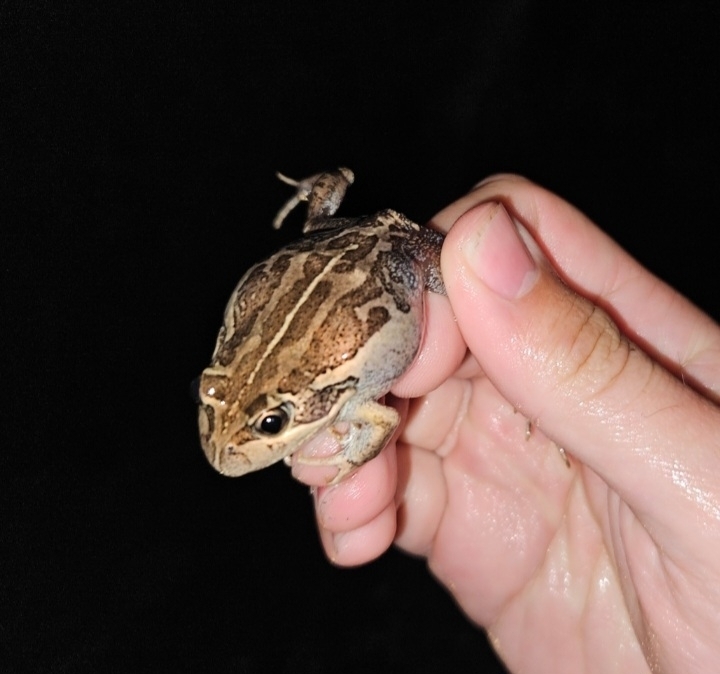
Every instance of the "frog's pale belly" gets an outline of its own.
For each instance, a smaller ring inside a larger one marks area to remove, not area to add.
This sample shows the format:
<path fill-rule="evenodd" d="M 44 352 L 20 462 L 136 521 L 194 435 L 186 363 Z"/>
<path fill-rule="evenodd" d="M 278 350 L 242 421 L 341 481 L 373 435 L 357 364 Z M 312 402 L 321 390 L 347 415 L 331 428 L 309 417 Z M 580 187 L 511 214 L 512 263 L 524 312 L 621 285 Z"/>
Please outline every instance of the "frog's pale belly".
<path fill-rule="evenodd" d="M 299 198 L 308 201 L 307 237 L 288 246 L 248 271 L 230 298 L 210 366 L 201 374 L 199 423 L 202 447 L 213 466 L 225 475 L 240 475 L 263 468 L 294 453 L 301 445 L 323 429 L 343 421 L 346 429 L 338 438 L 342 449 L 337 455 L 313 461 L 338 467 L 336 482 L 382 450 L 400 421 L 395 411 L 376 402 L 412 362 L 422 340 L 424 288 L 444 292 L 438 265 L 442 236 L 390 210 L 358 219 L 332 218 L 353 175 L 346 168 L 297 183 Z"/>

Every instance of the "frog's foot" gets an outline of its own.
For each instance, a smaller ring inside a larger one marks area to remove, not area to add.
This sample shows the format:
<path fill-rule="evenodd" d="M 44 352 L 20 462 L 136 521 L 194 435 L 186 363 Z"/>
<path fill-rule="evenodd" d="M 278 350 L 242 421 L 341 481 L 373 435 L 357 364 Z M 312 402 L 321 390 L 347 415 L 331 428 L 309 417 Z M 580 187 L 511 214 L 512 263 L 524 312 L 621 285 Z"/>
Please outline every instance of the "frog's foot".
<path fill-rule="evenodd" d="M 304 233 L 326 229 L 335 229 L 341 222 L 334 222 L 331 217 L 335 214 L 341 203 L 348 187 L 354 180 L 354 173 L 349 169 L 342 167 L 337 170 L 316 174 L 307 178 L 297 181 L 277 172 L 276 176 L 283 182 L 295 188 L 295 193 L 283 206 L 277 214 L 273 221 L 273 229 L 279 229 L 287 216 L 300 202 L 308 202 L 308 210 L 307 219 L 303 229 Z"/>
<path fill-rule="evenodd" d="M 273 220 L 273 229 L 280 229 L 283 222 L 291 211 L 302 201 L 308 201 L 309 195 L 311 194 L 314 183 L 321 174 L 314 175 L 299 181 L 290 178 L 279 172 L 276 173 L 277 178 L 287 184 L 296 188 L 295 194 L 284 204 Z"/>
<path fill-rule="evenodd" d="M 359 467 L 379 454 L 390 440 L 400 421 L 400 417 L 396 410 L 371 400 L 354 409 L 355 420 L 346 424 L 331 427 L 330 431 L 336 438 L 341 447 L 340 451 L 328 456 L 312 457 L 296 456 L 296 462 L 302 465 L 337 468 L 337 473 L 327 481 L 328 486 L 338 484 Z"/>
<path fill-rule="evenodd" d="M 339 483 L 354 471 L 362 464 L 356 464 L 347 459 L 341 451 L 333 455 L 321 457 L 305 457 L 300 455 L 295 459 L 296 463 L 303 466 L 323 468 L 335 468 L 336 472 L 334 476 L 328 477 L 326 481 L 326 486 L 332 486 Z"/>

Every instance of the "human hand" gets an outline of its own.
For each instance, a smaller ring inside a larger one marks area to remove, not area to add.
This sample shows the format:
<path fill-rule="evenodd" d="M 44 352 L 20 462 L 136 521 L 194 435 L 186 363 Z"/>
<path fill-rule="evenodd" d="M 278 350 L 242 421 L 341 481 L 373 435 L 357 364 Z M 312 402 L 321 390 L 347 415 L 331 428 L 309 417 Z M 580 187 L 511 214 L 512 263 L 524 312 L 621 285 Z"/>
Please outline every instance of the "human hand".
<path fill-rule="evenodd" d="M 471 619 L 488 630 L 491 641 L 511 671 L 714 672 L 720 659 L 720 414 L 717 407 L 720 382 L 720 329 L 709 318 L 635 262 L 581 214 L 559 198 L 520 178 L 504 175 L 487 181 L 440 213 L 433 222 L 449 232 L 443 249 L 443 275 L 450 299 L 428 296 L 426 336 L 419 358 L 393 390 L 405 423 L 396 441 L 342 484 L 314 490 L 322 544 L 333 563 L 350 566 L 374 559 L 394 541 L 403 550 L 426 557 L 430 568 Z M 315 479 L 296 463 L 295 476 L 311 484 Z M 508 213 L 521 227 L 523 247 Z"/>

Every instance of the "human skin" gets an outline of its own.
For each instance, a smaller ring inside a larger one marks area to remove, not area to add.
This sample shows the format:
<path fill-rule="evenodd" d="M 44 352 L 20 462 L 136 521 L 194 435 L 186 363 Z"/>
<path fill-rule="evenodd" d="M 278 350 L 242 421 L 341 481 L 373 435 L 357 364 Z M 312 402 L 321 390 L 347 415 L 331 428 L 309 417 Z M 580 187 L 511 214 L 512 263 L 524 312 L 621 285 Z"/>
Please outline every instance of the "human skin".
<path fill-rule="evenodd" d="M 401 413 L 404 421 L 390 446 L 341 484 L 326 488 L 327 470 L 294 463 L 294 475 L 313 487 L 320 537 L 329 560 L 344 567 L 369 562 L 393 544 L 412 554 L 425 557 L 433 574 L 452 594 L 469 618 L 484 629 L 511 672 L 717 672 L 720 650 L 720 328 L 703 313 L 636 262 L 583 215 L 555 195 L 517 176 L 496 176 L 438 213 L 432 223 L 447 233 L 441 264 L 449 298 L 427 295 L 426 332 L 420 354 L 388 399 Z M 302 449 L 310 457 L 338 449 L 329 433 Z"/>

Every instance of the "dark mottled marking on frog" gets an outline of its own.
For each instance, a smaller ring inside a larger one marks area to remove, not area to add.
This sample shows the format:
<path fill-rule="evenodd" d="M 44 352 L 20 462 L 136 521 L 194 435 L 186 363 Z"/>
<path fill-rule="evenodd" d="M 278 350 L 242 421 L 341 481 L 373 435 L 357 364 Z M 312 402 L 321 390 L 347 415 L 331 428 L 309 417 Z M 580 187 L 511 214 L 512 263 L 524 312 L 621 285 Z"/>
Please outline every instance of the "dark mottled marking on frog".
<path fill-rule="evenodd" d="M 284 348 L 302 342 L 307 336 L 309 327 L 318 312 L 332 292 L 333 286 L 332 282 L 328 280 L 320 280 L 313 290 L 300 307 L 296 311 L 288 327 L 279 342 L 276 350 L 276 354 L 280 354 Z"/>
<path fill-rule="evenodd" d="M 292 253 L 299 252 L 307 252 L 317 248 L 317 243 L 308 237 L 301 239 L 287 245 L 284 249 L 285 250 Z"/>
<path fill-rule="evenodd" d="M 276 345 L 273 353 L 264 358 L 268 344 L 258 344 L 256 348 L 240 348 L 239 358 L 236 349 L 227 348 L 226 357 L 231 363 L 233 355 L 237 360 L 235 364 L 234 390 L 229 394 L 231 399 L 238 400 L 250 398 L 256 402 L 271 381 L 276 379 L 281 368 L 287 367 L 287 358 L 293 359 L 292 353 L 308 339 L 309 324 L 326 301 L 332 289 L 332 282 L 320 280 L 309 295 L 301 301 L 309 286 L 333 259 L 329 256 L 312 250 L 303 262 L 302 277 L 296 280 L 289 290 L 277 296 L 275 304 L 267 300 L 264 305 L 256 307 L 257 321 L 267 335 L 277 334 L 282 328 L 287 317 L 293 315 L 289 325 Z M 288 282 L 283 276 L 293 256 L 283 253 L 270 260 L 269 265 L 277 263 L 282 272 L 275 278 Z M 265 407 L 266 401 L 264 397 L 255 404 L 264 406 L 251 412 L 247 407 L 237 413 L 253 415 Z M 247 280 L 238 295 L 235 305 L 243 304 L 246 293 Z M 228 409 L 224 416 L 233 416 Z M 254 372 L 253 380 L 249 382 L 250 374 Z M 230 346 L 236 347 L 235 339 Z"/>
<path fill-rule="evenodd" d="M 341 261 L 354 264 L 358 263 L 370 257 L 377 245 L 378 239 L 377 235 L 368 234 L 356 238 L 354 247 L 348 249 L 342 254 Z"/>
<path fill-rule="evenodd" d="M 232 436 L 231 440 L 235 447 L 230 452 L 231 455 L 245 456 L 245 452 L 240 448 L 245 444 L 255 439 L 255 435 L 251 429 L 245 425 L 241 425 L 238 429 Z"/>
<path fill-rule="evenodd" d="M 319 226 L 328 222 L 324 219 L 320 222 L 314 224 L 320 228 L 310 231 L 304 228 L 305 236 L 302 238 L 288 244 L 282 249 L 282 252 L 294 253 L 297 252 L 306 252 L 314 250 L 324 250 L 329 249 L 328 243 L 340 237 L 345 235 L 344 228 L 354 227 L 357 224 L 358 218 L 345 218 L 341 219 L 332 219 L 332 226 L 323 228 Z"/>
<path fill-rule="evenodd" d="M 282 252 L 287 252 L 291 254 L 298 252 L 323 251 L 327 249 L 327 242 L 339 236 L 338 230 L 332 229 L 330 230 L 320 230 L 308 233 L 302 238 L 287 244 L 282 250 Z"/>
<path fill-rule="evenodd" d="M 257 301 L 260 296 L 267 302 L 272 295 L 273 284 L 268 278 L 266 271 L 266 264 L 262 263 L 251 268 L 238 286 L 239 290 L 232 305 L 226 311 L 225 330 L 217 345 L 213 363 L 219 363 L 225 366 L 232 362 L 236 350 L 241 344 L 254 327 L 258 311 L 263 303 Z"/>
<path fill-rule="evenodd" d="M 411 259 L 415 260 L 424 271 L 424 281 L 427 288 L 435 293 L 445 295 L 446 292 L 440 269 L 440 262 L 442 246 L 445 238 L 443 234 L 427 227 L 420 227 L 410 236 L 400 234 L 393 236 L 393 247 L 396 247 Z"/>
<path fill-rule="evenodd" d="M 419 285 L 419 279 L 415 269 L 415 265 L 411 260 L 393 250 L 379 252 L 371 273 L 382 284 L 382 288 L 391 296 L 398 310 L 406 314 L 412 309 L 407 299 L 409 295 L 414 295 Z"/>
<path fill-rule="evenodd" d="M 294 282 L 290 289 L 281 296 L 271 314 L 264 310 L 260 317 L 263 329 L 269 335 L 275 335 L 280 331 L 287 317 L 295 310 L 311 282 L 320 274 L 332 258 L 317 253 L 310 253 L 303 267 L 304 276 Z M 295 313 L 290 325 L 278 344 L 274 355 L 264 360 L 255 376 L 255 381 L 268 381 L 277 375 L 278 356 L 284 346 L 301 341 L 307 330 L 307 325 L 330 292 L 330 285 L 325 281 L 320 281 L 313 291 Z M 255 367 L 267 348 L 267 344 L 262 344 L 252 351 L 243 354 L 237 372 L 249 374 Z"/>
<path fill-rule="evenodd" d="M 237 350 L 253 331 L 260 316 L 262 308 L 269 303 L 291 262 L 291 255 L 282 255 L 268 262 L 257 265 L 248 271 L 244 280 L 239 284 L 235 300 L 231 309 L 232 325 L 228 325 L 226 319 L 226 330 L 222 342 L 218 341 L 218 348 L 213 362 L 226 366 L 234 360 Z M 265 271 L 269 265 L 270 271 Z"/>
<path fill-rule="evenodd" d="M 275 335 L 281 330 L 286 318 L 300 301 L 310 282 L 321 272 L 323 267 L 331 259 L 326 256 L 311 254 L 308 258 L 304 270 L 305 276 L 295 282 L 289 290 L 280 296 L 274 309 L 270 313 L 267 308 L 272 307 L 269 296 L 258 309 L 257 323 L 262 325 L 263 331 L 269 335 Z M 243 353 L 237 368 L 239 372 L 248 374 L 254 370 L 257 363 L 265 352 L 267 344 L 258 344 L 257 349 L 247 350 Z M 271 377 L 275 375 L 278 363 L 275 359 L 265 359 L 259 371 L 255 378 Z M 274 291 L 281 281 L 287 281 L 281 276 L 273 289 Z M 292 256 L 282 256 L 288 259 Z M 246 295 L 243 291 L 241 295 Z M 303 313 L 301 309 L 298 313 Z"/>
<path fill-rule="evenodd" d="M 317 217 L 309 217 L 304 224 L 303 231 L 306 235 L 309 233 L 314 234 L 317 232 L 322 232 L 331 231 L 351 227 L 356 225 L 358 218 L 333 218 L 329 219 L 323 216 Z"/>
<path fill-rule="evenodd" d="M 215 412 L 213 407 L 209 405 L 202 405 L 202 409 L 203 409 L 206 416 L 207 426 L 207 431 L 201 434 L 201 441 L 204 446 L 210 438 L 214 432 L 215 426 Z"/>
<path fill-rule="evenodd" d="M 303 278 L 296 280 L 287 292 L 279 298 L 277 305 L 273 310 L 271 315 L 263 316 L 263 330 L 269 335 L 274 335 L 278 333 L 282 327 L 286 319 L 296 308 L 312 280 L 312 278 L 303 277 Z M 311 301 L 314 307 L 318 307 L 316 293 L 323 293 L 327 290 L 323 287 L 318 292 L 317 288 L 312 292 L 310 297 L 306 298 L 305 302 Z M 293 323 L 297 320 L 298 314 L 304 316 L 303 308 L 301 307 L 296 311 Z M 315 296 L 315 302 L 313 302 L 313 296 Z"/>
<path fill-rule="evenodd" d="M 259 344 L 253 349 L 246 348 L 246 351 L 241 351 L 241 355 L 236 364 L 236 375 L 233 380 L 238 382 L 238 391 L 243 390 L 249 377 L 262 357 L 265 351 L 266 345 Z"/>
<path fill-rule="evenodd" d="M 378 257 L 378 263 L 382 260 L 382 264 L 386 265 L 387 275 L 392 282 L 401 286 L 408 290 L 414 291 L 418 289 L 420 285 L 420 275 L 412 258 L 401 254 L 393 250 L 386 253 L 380 253 Z"/>
<path fill-rule="evenodd" d="M 328 241 L 326 246 L 328 250 L 339 250 L 344 251 L 342 258 L 356 261 L 360 261 L 372 253 L 373 249 L 377 242 L 378 237 L 370 231 L 365 231 L 361 229 L 355 229 L 346 232 Z"/>
<path fill-rule="evenodd" d="M 369 334 L 373 334 L 381 329 L 380 328 L 390 320 L 390 315 L 386 307 L 380 306 L 378 307 L 372 307 L 368 313 L 367 324 Z"/>
<path fill-rule="evenodd" d="M 333 268 L 333 273 L 344 274 L 353 273 L 356 269 L 358 264 L 367 259 L 370 259 L 378 242 L 378 237 L 374 234 L 362 232 L 352 232 L 342 239 L 340 248 L 347 248 Z M 333 246 L 338 240 L 332 242 Z"/>
<path fill-rule="evenodd" d="M 259 393 L 250 403 L 245 406 L 245 412 L 249 418 L 254 418 L 258 414 L 269 407 L 267 394 L 263 393 Z"/>
<path fill-rule="evenodd" d="M 327 349 L 327 336 L 323 341 L 323 335 L 333 335 L 333 342 L 335 346 L 327 362 L 328 367 L 334 368 L 356 355 L 359 349 L 382 325 L 375 320 L 371 322 L 359 318 L 356 310 L 371 304 L 375 300 L 382 298 L 382 288 L 377 283 L 375 279 L 368 277 L 361 285 L 349 291 L 339 298 L 329 312 L 323 323 L 317 330 L 313 337 L 310 350 L 319 349 L 312 356 L 313 360 L 320 359 L 322 355 Z"/>
<path fill-rule="evenodd" d="M 292 254 L 284 253 L 279 253 L 268 260 L 270 267 L 270 272 L 274 274 L 284 274 L 291 265 L 293 258 Z"/>
<path fill-rule="evenodd" d="M 408 229 L 414 230 L 417 228 L 411 225 L 415 224 L 405 219 L 401 221 L 398 217 L 394 217 L 392 222 L 387 225 L 388 231 L 392 234 L 400 232 L 404 235 L 407 233 Z"/>
<path fill-rule="evenodd" d="M 308 254 L 303 266 L 303 273 L 308 284 L 325 269 L 332 258 L 328 255 L 324 255 L 318 252 L 312 252 Z"/>
<path fill-rule="evenodd" d="M 368 305 L 371 301 L 382 298 L 383 288 L 370 276 L 359 286 L 347 292 L 336 301 L 321 324 L 314 332 L 297 366 L 278 381 L 278 391 L 287 392 L 300 390 L 310 385 L 319 373 L 326 372 L 335 368 L 354 357 L 362 345 L 391 318 L 385 307 L 370 307 L 368 311 L 368 319 L 360 320 L 355 309 Z"/>
<path fill-rule="evenodd" d="M 349 388 L 354 388 L 357 384 L 358 379 L 354 377 L 350 377 L 345 380 L 336 384 L 324 388 L 319 391 L 306 391 L 304 396 L 299 400 L 298 410 L 302 410 L 302 412 L 297 412 L 294 418 L 295 422 L 300 424 L 305 423 L 310 423 L 321 419 L 327 415 L 345 390 Z"/>
<path fill-rule="evenodd" d="M 307 340 L 308 325 L 318 310 L 326 300 L 332 289 L 332 284 L 327 281 L 320 281 L 296 312 L 286 330 L 276 345 L 272 353 L 261 361 L 251 383 L 246 381 L 242 387 L 242 398 L 245 399 L 254 395 L 258 395 L 267 389 L 269 382 L 275 381 L 281 371 L 289 366 L 289 363 L 298 357 L 291 355 Z M 249 374 L 258 364 L 266 349 L 267 345 L 262 345 L 252 358 L 243 357 L 240 372 Z M 292 291 L 294 299 L 290 307 L 295 307 L 298 303 L 297 293 L 304 289 L 306 283 L 298 281 Z M 308 386 L 314 376 L 314 372 L 302 377 L 303 385 Z M 286 313 L 280 313 L 277 317 L 278 322 L 277 329 L 280 329 L 280 316 L 284 320 Z M 247 379 L 247 374 L 242 379 Z"/>
<path fill-rule="evenodd" d="M 333 272 L 340 275 L 351 274 L 356 269 L 355 264 L 351 262 L 340 260 L 335 264 L 333 268 Z"/>

